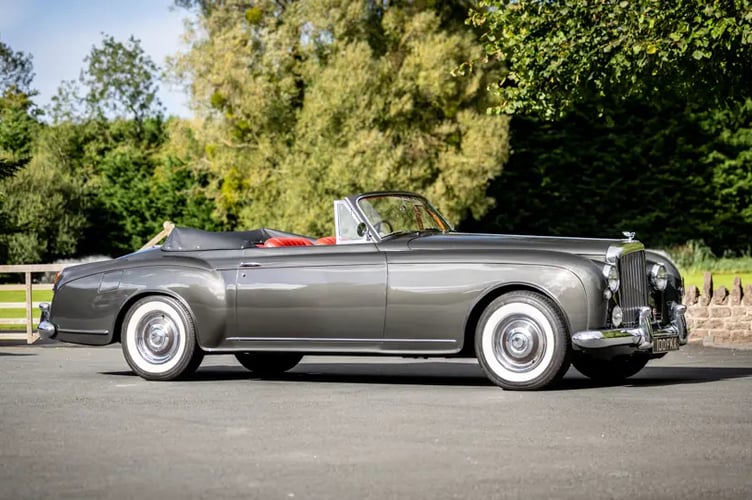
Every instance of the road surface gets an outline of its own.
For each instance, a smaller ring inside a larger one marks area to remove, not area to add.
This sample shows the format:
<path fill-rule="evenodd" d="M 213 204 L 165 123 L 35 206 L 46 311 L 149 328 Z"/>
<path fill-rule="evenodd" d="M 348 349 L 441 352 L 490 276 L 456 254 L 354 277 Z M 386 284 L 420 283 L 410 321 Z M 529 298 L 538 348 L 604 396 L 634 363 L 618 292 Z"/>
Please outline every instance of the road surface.
<path fill-rule="evenodd" d="M 147 382 L 131 374 L 118 347 L 90 348 L 54 344 L 39 346 L 0 346 L 0 499 L 49 498 L 107 498 L 380 499 L 384 498 L 427 499 L 463 498 L 664 499 L 752 498 L 752 351 L 691 347 L 653 362 L 625 385 L 598 386 L 571 370 L 557 388 L 540 392 L 507 392 L 489 384 L 474 361 L 354 357 L 307 357 L 291 373 L 273 380 L 255 379 L 229 356 L 208 357 L 193 380 L 181 382 Z"/>

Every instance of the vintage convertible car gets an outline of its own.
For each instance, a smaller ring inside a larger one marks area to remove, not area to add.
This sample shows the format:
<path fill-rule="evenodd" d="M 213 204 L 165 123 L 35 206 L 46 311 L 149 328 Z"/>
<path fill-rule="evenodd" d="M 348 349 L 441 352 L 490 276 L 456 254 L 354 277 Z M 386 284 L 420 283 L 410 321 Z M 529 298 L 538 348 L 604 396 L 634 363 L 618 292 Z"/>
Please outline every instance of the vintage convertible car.
<path fill-rule="evenodd" d="M 650 360 L 687 343 L 682 277 L 665 253 L 647 250 L 630 234 L 624 239 L 585 239 L 458 233 L 424 197 L 407 192 L 377 192 L 352 196 L 334 202 L 335 236 L 317 239 L 270 229 L 216 233 L 176 227 L 163 245 L 108 261 L 65 268 L 55 285 L 52 304 L 41 304 L 40 334 L 67 342 L 100 346 L 120 341 L 125 358 L 134 372 L 149 380 L 170 380 L 193 373 L 205 355 L 233 353 L 243 366 L 264 377 L 290 370 L 307 354 L 358 354 L 407 356 L 476 357 L 490 380 L 506 389 L 540 389 L 560 379 L 571 364 L 591 379 L 618 380 L 636 374 Z"/>

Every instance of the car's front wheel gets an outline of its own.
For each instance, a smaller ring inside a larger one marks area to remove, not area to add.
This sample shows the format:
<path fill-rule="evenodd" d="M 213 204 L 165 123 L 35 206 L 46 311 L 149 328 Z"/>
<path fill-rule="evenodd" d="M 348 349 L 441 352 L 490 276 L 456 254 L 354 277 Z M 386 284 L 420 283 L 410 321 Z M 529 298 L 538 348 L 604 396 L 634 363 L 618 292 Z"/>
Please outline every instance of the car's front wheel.
<path fill-rule="evenodd" d="M 295 367 L 304 356 L 296 353 L 278 352 L 241 352 L 234 355 L 242 366 L 260 376 L 272 376 L 281 374 Z"/>
<path fill-rule="evenodd" d="M 529 291 L 514 291 L 498 297 L 489 304 L 480 317 L 475 336 L 475 349 L 480 365 L 490 380 L 504 389 L 521 390 L 540 389 L 560 379 L 569 368 L 570 342 L 565 322 L 561 313 L 554 303 L 543 295 Z"/>
<path fill-rule="evenodd" d="M 121 343 L 125 359 L 134 372 L 148 380 L 171 380 L 189 375 L 197 369 L 203 358 L 203 352 L 197 345 L 193 320 L 189 312 L 179 301 L 167 296 L 150 296 L 138 300 L 128 311 L 124 319 L 121 334 Z"/>
<path fill-rule="evenodd" d="M 573 366 L 584 375 L 598 382 L 619 382 L 636 374 L 643 369 L 649 360 L 649 356 L 644 354 L 638 353 L 631 356 L 623 356 L 608 360 L 604 359 L 594 359 L 582 353 L 574 353 L 572 360 Z"/>

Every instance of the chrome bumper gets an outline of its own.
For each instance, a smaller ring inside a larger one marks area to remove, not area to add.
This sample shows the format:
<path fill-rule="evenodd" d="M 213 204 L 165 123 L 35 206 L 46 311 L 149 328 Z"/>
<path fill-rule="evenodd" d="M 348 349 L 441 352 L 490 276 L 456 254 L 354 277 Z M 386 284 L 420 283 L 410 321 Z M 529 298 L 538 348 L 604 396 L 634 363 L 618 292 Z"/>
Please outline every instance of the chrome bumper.
<path fill-rule="evenodd" d="M 39 306 L 41 312 L 39 325 L 38 326 L 38 332 L 43 338 L 52 339 L 56 337 L 57 333 L 57 329 L 55 325 L 49 321 L 50 311 L 50 303 L 40 303 Z"/>
<path fill-rule="evenodd" d="M 679 345 L 686 345 L 688 338 L 685 316 L 686 306 L 677 303 L 673 303 L 670 310 L 671 320 L 669 325 L 655 329 L 652 320 L 652 313 L 649 307 L 641 307 L 639 313 L 639 326 L 634 328 L 605 330 L 588 330 L 575 333 L 571 338 L 575 348 L 586 349 L 596 349 L 620 346 L 633 346 L 638 350 L 647 351 L 652 349 L 654 339 L 678 337 Z"/>

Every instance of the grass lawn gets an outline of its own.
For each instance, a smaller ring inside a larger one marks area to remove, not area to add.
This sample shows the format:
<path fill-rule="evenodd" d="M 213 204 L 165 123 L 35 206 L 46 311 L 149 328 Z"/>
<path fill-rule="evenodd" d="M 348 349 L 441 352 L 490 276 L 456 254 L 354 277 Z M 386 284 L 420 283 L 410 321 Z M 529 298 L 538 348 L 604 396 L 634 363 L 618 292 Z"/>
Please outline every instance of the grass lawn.
<path fill-rule="evenodd" d="M 0 309 L 0 318 L 4 319 L 7 318 L 24 318 L 26 313 L 24 308 L 20 309 Z M 33 317 L 38 318 L 40 314 L 39 308 L 33 308 Z"/>
<path fill-rule="evenodd" d="M 26 333 L 26 326 L 21 324 L 17 325 L 0 325 L 0 332 L 15 332 Z M 33 322 L 33 330 L 36 330 L 38 325 L 38 318 L 35 318 Z"/>
<path fill-rule="evenodd" d="M 26 324 L 19 324 L 17 325 L 0 325 L 0 332 L 26 332 Z M 35 317 L 33 319 L 33 330 L 37 330 L 36 329 L 38 325 L 39 315 L 35 313 Z"/>
<path fill-rule="evenodd" d="M 2 290 L 0 293 L 0 302 L 25 302 L 25 291 L 8 291 Z M 32 295 L 33 302 L 50 302 L 53 294 L 51 290 L 33 290 Z M 19 309 L 0 309 L 0 318 L 24 318 L 26 313 L 24 308 Z M 25 325 L 20 324 L 18 325 L 0 325 L 0 331 L 25 331 Z M 36 321 L 38 321 L 40 313 L 37 307 L 33 311 L 34 328 L 36 328 Z"/>
<path fill-rule="evenodd" d="M 25 291 L 10 291 L 0 290 L 0 302 L 25 302 Z M 51 301 L 53 293 L 51 290 L 32 290 L 32 300 L 35 302 L 47 302 Z"/>
<path fill-rule="evenodd" d="M 722 285 L 730 290 L 734 279 L 737 275 L 741 278 L 742 286 L 743 287 L 747 284 L 752 284 L 752 273 L 729 273 L 713 272 L 713 286 L 715 290 Z M 686 287 L 693 285 L 697 287 L 702 292 L 704 281 L 704 272 L 686 272 L 682 271 Z"/>

